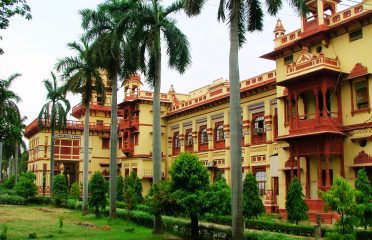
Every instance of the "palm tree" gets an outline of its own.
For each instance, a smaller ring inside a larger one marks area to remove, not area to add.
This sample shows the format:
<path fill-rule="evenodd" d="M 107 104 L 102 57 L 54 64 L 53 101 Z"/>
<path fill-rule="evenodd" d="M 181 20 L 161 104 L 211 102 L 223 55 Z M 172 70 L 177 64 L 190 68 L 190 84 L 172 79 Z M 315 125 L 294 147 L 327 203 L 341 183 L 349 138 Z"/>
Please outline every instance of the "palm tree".
<path fill-rule="evenodd" d="M 238 58 L 239 48 L 246 42 L 246 32 L 262 31 L 263 27 L 263 9 L 261 1 L 257 0 L 242 1 L 236 0 L 228 1 L 224 0 L 220 0 L 218 12 L 218 20 L 225 21 L 225 12 L 228 12 L 228 20 L 230 29 L 229 33 L 230 37 L 229 72 L 230 92 L 230 154 L 231 168 L 232 200 L 232 235 L 233 239 L 243 239 L 243 232 L 242 195 L 241 147 L 242 125 L 241 120 L 240 89 L 239 64 Z M 206 0 L 184 0 L 184 4 L 187 14 L 192 15 L 199 14 L 203 5 Z M 270 15 L 276 15 L 282 6 L 282 0 L 275 1 L 265 1 L 265 5 L 267 6 L 267 10 Z M 293 6 L 300 13 L 305 14 L 307 10 L 303 0 L 289 0 L 289 4 Z"/>
<path fill-rule="evenodd" d="M 90 103 L 92 99 L 93 92 L 102 97 L 103 101 L 105 101 L 105 87 L 99 71 L 93 63 L 88 53 L 89 53 L 90 47 L 85 39 L 81 38 L 81 44 L 76 42 L 68 43 L 69 48 L 76 51 L 78 53 L 78 57 L 68 57 L 58 60 L 56 67 L 57 71 L 63 71 L 62 78 L 66 80 L 65 87 L 66 85 L 66 90 L 76 93 L 81 93 L 82 97 L 82 102 L 85 107 L 84 137 L 84 145 L 83 150 L 84 154 L 83 159 L 83 204 L 82 209 L 83 213 L 88 213 L 88 194 L 89 150 L 89 129 L 90 107 Z"/>
<path fill-rule="evenodd" d="M 161 122 L 160 99 L 161 77 L 161 42 L 163 37 L 167 47 L 166 52 L 169 58 L 168 63 L 170 67 L 175 69 L 182 74 L 191 63 L 191 59 L 189 51 L 189 43 L 186 36 L 182 32 L 176 25 L 176 21 L 168 15 L 182 10 L 183 6 L 180 0 L 166 7 L 162 6 L 158 0 L 154 0 L 150 2 L 143 2 L 137 6 L 134 26 L 128 37 L 128 46 L 126 54 L 131 56 L 130 63 L 126 62 L 129 69 L 139 69 L 145 74 L 147 83 L 154 89 L 153 108 L 153 146 L 152 150 L 153 170 L 153 184 L 158 185 L 161 180 L 161 162 L 162 158 L 161 143 Z M 153 232 L 162 232 L 162 222 L 160 212 L 155 212 Z M 120 11 L 120 9 L 115 10 Z"/>
<path fill-rule="evenodd" d="M 109 182 L 110 186 L 110 218 L 116 218 L 116 187 L 117 165 L 117 92 L 118 76 L 120 72 L 120 68 L 122 63 L 124 39 L 122 35 L 117 35 L 115 31 L 118 24 L 125 26 L 127 23 L 119 23 L 117 17 L 114 16 L 106 9 L 109 4 L 120 4 L 125 5 L 127 9 L 131 7 L 129 1 L 112 0 L 98 6 L 97 10 L 91 10 L 87 9 L 80 11 L 82 18 L 82 26 L 86 31 L 85 38 L 90 41 L 94 41 L 91 47 L 90 53 L 95 64 L 106 71 L 111 84 L 112 95 L 111 116 L 110 145 L 110 178 Z"/>
<path fill-rule="evenodd" d="M 69 102 L 66 98 L 65 87 L 63 86 L 58 86 L 55 74 L 51 71 L 52 81 L 48 79 L 43 81 L 45 87 L 47 91 L 47 102 L 43 106 L 38 116 L 39 127 L 42 128 L 50 127 L 51 131 L 50 146 L 51 146 L 50 157 L 50 192 L 52 196 L 54 190 L 52 189 L 54 177 L 54 143 L 55 129 L 60 129 L 65 126 L 67 122 L 66 120 L 67 114 L 70 110 L 70 106 Z"/>
<path fill-rule="evenodd" d="M 19 96 L 17 96 L 14 92 L 10 90 L 10 86 L 15 79 L 21 76 L 21 75 L 17 73 L 12 75 L 6 79 L 0 79 L 0 182 L 2 179 L 2 169 L 3 143 L 5 139 L 11 134 L 11 132 L 13 121 L 16 115 L 16 109 L 18 109 L 16 104 L 21 100 Z"/>

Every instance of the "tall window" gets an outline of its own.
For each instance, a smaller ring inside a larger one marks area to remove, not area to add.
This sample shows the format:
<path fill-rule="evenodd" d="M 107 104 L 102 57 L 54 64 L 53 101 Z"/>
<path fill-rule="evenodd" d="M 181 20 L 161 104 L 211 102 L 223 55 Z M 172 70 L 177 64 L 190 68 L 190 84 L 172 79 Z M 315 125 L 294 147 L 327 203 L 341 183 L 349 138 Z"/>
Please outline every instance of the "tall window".
<path fill-rule="evenodd" d="M 215 131 L 216 141 L 220 141 L 224 140 L 224 130 L 223 123 L 222 125 L 221 123 L 217 125 L 215 129 Z"/>
<path fill-rule="evenodd" d="M 254 119 L 254 125 L 253 134 L 256 135 L 262 135 L 264 132 L 264 116 L 262 115 L 259 116 Z"/>
<path fill-rule="evenodd" d="M 356 100 L 356 104 L 357 110 L 364 109 L 368 108 L 369 106 L 368 86 L 368 84 L 367 80 L 366 80 L 363 81 L 357 82 L 356 81 L 355 86 Z"/>
<path fill-rule="evenodd" d="M 102 138 L 102 149 L 109 149 L 109 147 L 110 139 L 108 138 Z"/>
<path fill-rule="evenodd" d="M 176 148 L 180 148 L 180 145 L 179 134 L 177 131 L 175 134 L 174 132 L 173 141 L 173 147 Z"/>
<path fill-rule="evenodd" d="M 208 143 L 208 138 L 207 129 L 206 127 L 202 127 L 200 130 L 199 136 L 200 134 L 200 143 L 203 144 Z"/>
<path fill-rule="evenodd" d="M 266 185 L 266 172 L 264 171 L 257 171 L 255 177 L 256 175 L 256 179 L 260 195 L 265 195 Z"/>
<path fill-rule="evenodd" d="M 186 146 L 192 146 L 193 144 L 192 130 L 190 129 L 188 130 L 186 130 L 186 136 L 185 140 Z"/>

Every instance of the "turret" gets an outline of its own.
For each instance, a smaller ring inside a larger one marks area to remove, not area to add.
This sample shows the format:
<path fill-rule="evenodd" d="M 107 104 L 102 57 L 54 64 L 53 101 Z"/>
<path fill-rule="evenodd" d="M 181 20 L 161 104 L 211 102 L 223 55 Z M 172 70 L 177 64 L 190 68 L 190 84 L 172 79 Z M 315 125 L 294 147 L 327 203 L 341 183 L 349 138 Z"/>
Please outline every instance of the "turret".
<path fill-rule="evenodd" d="M 132 74 L 134 75 L 130 75 L 129 78 L 124 81 L 124 93 L 125 97 L 130 97 L 128 96 L 133 95 L 137 96 L 140 89 L 140 87 L 142 84 L 140 75 L 136 74 Z"/>
<path fill-rule="evenodd" d="M 284 36 L 284 35 L 286 31 L 284 28 L 284 27 L 281 20 L 279 19 L 278 18 L 274 31 L 273 31 L 275 36 L 275 40 L 276 39 L 280 37 Z"/>

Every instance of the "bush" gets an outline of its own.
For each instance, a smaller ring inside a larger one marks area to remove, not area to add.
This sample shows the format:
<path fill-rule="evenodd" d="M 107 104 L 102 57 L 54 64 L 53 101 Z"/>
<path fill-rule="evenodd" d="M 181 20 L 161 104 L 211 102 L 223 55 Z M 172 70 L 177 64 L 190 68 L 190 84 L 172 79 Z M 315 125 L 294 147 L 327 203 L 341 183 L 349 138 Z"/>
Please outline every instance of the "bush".
<path fill-rule="evenodd" d="M 301 183 L 297 177 L 295 177 L 291 182 L 287 193 L 285 207 L 286 207 L 287 215 L 289 222 L 298 224 L 299 221 L 307 219 L 307 217 L 308 205 L 305 203 L 304 198 L 305 197 L 302 191 Z"/>
<path fill-rule="evenodd" d="M 106 194 L 108 190 L 108 186 L 105 179 L 103 177 L 101 173 L 97 172 L 95 172 L 92 177 L 89 183 L 88 187 L 89 195 L 90 195 L 89 202 L 89 206 L 94 212 L 97 217 L 100 216 L 100 209 L 104 209 L 106 207 L 107 203 Z"/>
<path fill-rule="evenodd" d="M 121 201 L 117 201 L 116 203 L 116 207 L 118 208 L 122 208 L 122 209 L 126 208 L 126 203 Z"/>
<path fill-rule="evenodd" d="M 20 196 L 16 195 L 0 195 L 0 204 L 18 205 L 22 205 L 26 203 L 26 199 Z"/>
<path fill-rule="evenodd" d="M 68 196 L 67 187 L 67 183 L 66 178 L 63 174 L 59 174 L 54 177 L 53 188 L 53 198 L 56 206 L 59 207 L 66 203 Z"/>
<path fill-rule="evenodd" d="M 256 218 L 261 214 L 265 212 L 265 209 L 261 199 L 260 200 L 259 191 L 256 179 L 252 173 L 253 172 L 249 172 L 246 176 L 243 186 L 243 212 L 244 216 L 250 219 L 251 218 Z"/>
<path fill-rule="evenodd" d="M 355 240 L 355 234 L 343 234 L 336 232 L 330 231 L 325 234 L 325 239 L 328 240 Z"/>
<path fill-rule="evenodd" d="M 15 186 L 15 175 L 12 175 L 6 179 L 3 184 L 4 187 L 8 189 L 13 189 Z"/>
<path fill-rule="evenodd" d="M 35 183 L 33 182 L 37 179 L 36 178 L 35 174 L 31 172 L 24 173 L 26 174 L 21 175 L 14 189 L 17 194 L 18 195 L 25 198 L 27 200 L 28 200 L 35 197 L 37 193 L 37 187 Z"/>
<path fill-rule="evenodd" d="M 2 231 L 0 235 L 0 240 L 7 240 L 7 230 L 8 230 L 6 225 L 4 225 L 2 229 Z"/>
<path fill-rule="evenodd" d="M 2 187 L 0 187 L 0 195 L 16 195 L 16 192 L 14 190 Z"/>
<path fill-rule="evenodd" d="M 117 201 L 121 201 L 125 200 L 123 198 L 124 194 L 123 196 L 124 182 L 124 178 L 121 176 L 117 176 Z"/>
<path fill-rule="evenodd" d="M 149 213 L 151 212 L 151 210 L 149 206 L 141 204 L 140 204 L 136 206 L 135 210 L 136 210 Z"/>
<path fill-rule="evenodd" d="M 52 201 L 50 197 L 42 196 L 35 196 L 37 197 L 30 198 L 28 201 L 28 203 L 32 204 L 41 205 L 48 205 L 52 203 Z"/>
<path fill-rule="evenodd" d="M 154 216 L 148 213 L 143 212 L 134 210 L 130 211 L 123 209 L 117 209 L 117 217 L 124 219 L 129 220 L 139 225 L 152 228 Z M 186 237 L 190 237 L 191 225 L 189 221 L 182 219 L 176 219 L 178 218 L 164 216 L 163 219 L 164 223 L 163 227 L 165 231 L 172 232 L 176 234 L 181 235 Z M 226 227 L 209 225 L 211 226 L 200 225 L 199 228 L 200 239 L 219 239 L 232 240 L 230 228 Z M 284 240 L 297 239 L 297 238 L 288 236 L 284 234 L 279 233 L 261 232 L 247 232 L 247 230 L 244 234 L 244 239 L 251 240 Z M 105 214 L 108 215 L 108 210 L 105 210 Z"/>
<path fill-rule="evenodd" d="M 80 187 L 78 182 L 74 182 L 71 186 L 69 194 L 69 199 L 73 199 L 78 200 L 80 196 Z"/>

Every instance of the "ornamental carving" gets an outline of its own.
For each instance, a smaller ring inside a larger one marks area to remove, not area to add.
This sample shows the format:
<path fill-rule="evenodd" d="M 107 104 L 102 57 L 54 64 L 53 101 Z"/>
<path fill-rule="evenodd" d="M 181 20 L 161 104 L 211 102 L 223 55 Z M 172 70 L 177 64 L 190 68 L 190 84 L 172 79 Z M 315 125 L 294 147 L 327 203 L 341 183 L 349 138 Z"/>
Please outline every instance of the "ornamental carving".
<path fill-rule="evenodd" d="M 292 163 L 293 161 L 293 167 L 296 168 L 297 166 L 297 161 L 293 160 L 291 162 L 291 159 L 288 159 L 285 163 L 285 168 L 291 168 Z"/>
<path fill-rule="evenodd" d="M 312 60 L 313 57 L 311 53 L 309 53 L 309 51 L 307 47 L 304 47 L 303 46 L 302 51 L 301 55 L 297 58 L 296 63 L 297 64 L 303 63 L 308 61 Z"/>
<path fill-rule="evenodd" d="M 352 79 L 358 77 L 368 74 L 368 68 L 360 63 L 357 63 L 353 68 L 350 73 L 348 77 L 348 79 Z"/>
<path fill-rule="evenodd" d="M 362 150 L 354 159 L 354 164 L 355 164 L 372 163 L 372 156 L 369 155 Z"/>

